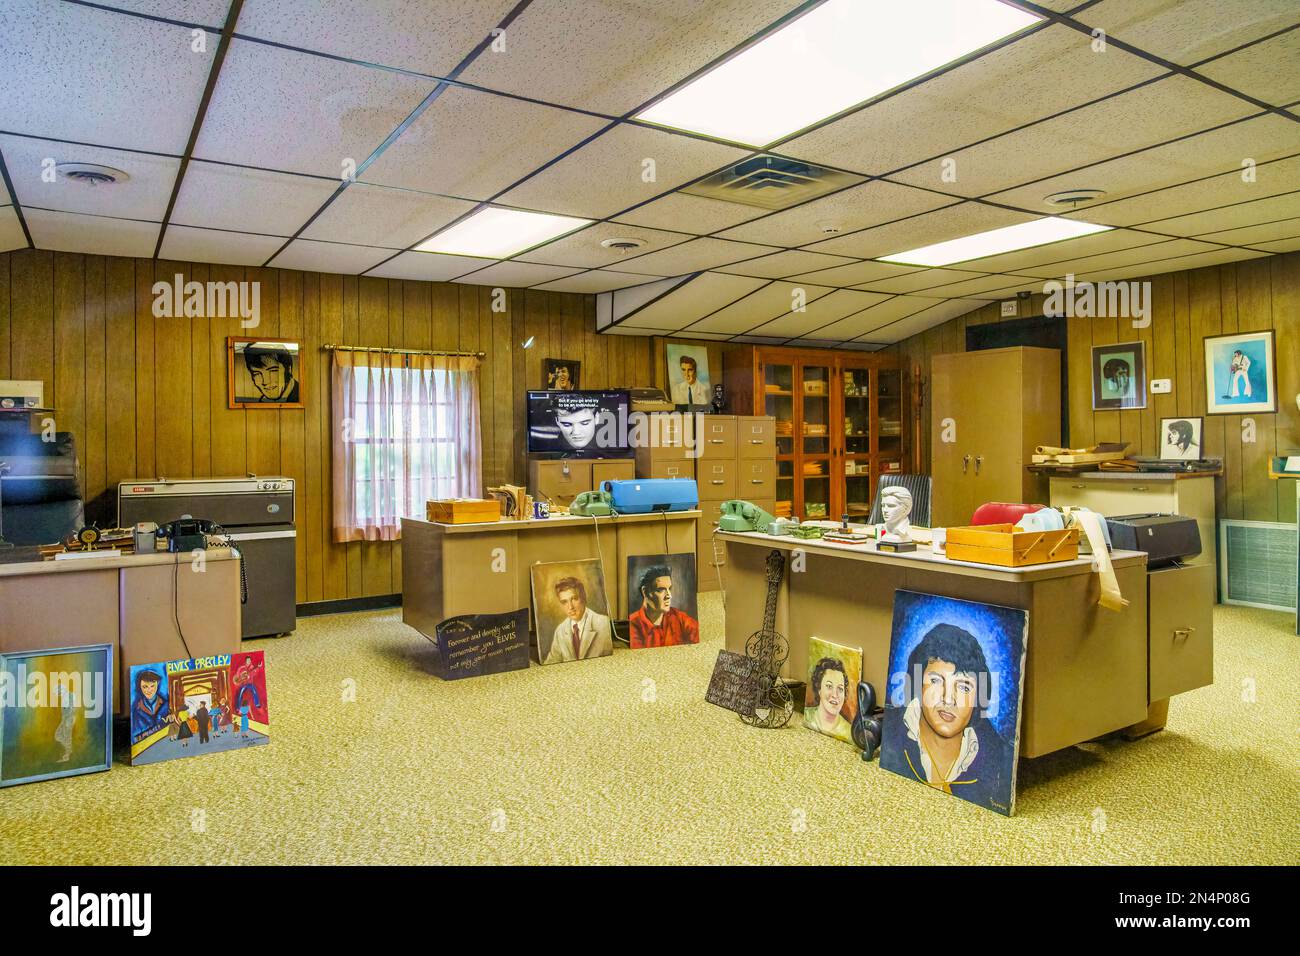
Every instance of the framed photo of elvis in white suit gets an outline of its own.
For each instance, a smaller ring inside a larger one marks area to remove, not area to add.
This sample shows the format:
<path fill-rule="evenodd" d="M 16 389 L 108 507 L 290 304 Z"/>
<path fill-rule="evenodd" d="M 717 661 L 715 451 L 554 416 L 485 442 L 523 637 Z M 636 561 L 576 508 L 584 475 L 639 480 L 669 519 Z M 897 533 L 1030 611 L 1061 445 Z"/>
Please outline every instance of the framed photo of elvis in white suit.
<path fill-rule="evenodd" d="M 1207 415 L 1273 413 L 1277 411 L 1277 392 L 1274 359 L 1275 334 L 1273 330 L 1205 337 L 1204 345 Z"/>

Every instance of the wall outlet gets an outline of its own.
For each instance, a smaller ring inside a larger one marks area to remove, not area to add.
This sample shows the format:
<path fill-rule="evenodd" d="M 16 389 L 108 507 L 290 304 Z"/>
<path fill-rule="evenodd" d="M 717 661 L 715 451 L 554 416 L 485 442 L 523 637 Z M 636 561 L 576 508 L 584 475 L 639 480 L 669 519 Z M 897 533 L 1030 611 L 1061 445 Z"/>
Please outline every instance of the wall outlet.
<path fill-rule="evenodd" d="M 1172 384 L 1170 379 L 1153 379 L 1150 383 L 1150 392 L 1153 394 L 1164 394 L 1171 393 L 1172 389 Z"/>
<path fill-rule="evenodd" d="M 1009 300 L 1000 302 L 1000 313 L 1001 317 L 1016 317 L 1018 314 L 1018 302 L 1015 300 Z"/>

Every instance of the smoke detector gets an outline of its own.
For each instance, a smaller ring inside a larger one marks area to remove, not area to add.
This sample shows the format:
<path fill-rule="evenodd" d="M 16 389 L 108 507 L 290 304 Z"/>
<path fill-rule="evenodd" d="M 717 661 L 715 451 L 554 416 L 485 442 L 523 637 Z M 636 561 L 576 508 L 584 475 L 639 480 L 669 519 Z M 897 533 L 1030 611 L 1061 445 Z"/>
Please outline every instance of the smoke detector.
<path fill-rule="evenodd" d="M 68 162 L 55 164 L 56 171 L 66 180 L 90 186 L 111 185 L 129 180 L 129 175 L 122 170 L 97 164 Z"/>
<path fill-rule="evenodd" d="M 601 241 L 600 244 L 604 248 L 624 253 L 646 246 L 646 241 L 642 239 L 633 237 L 612 237 Z"/>
<path fill-rule="evenodd" d="M 1105 192 L 1099 189 L 1080 188 L 1061 191 L 1047 196 L 1044 201 L 1050 205 L 1075 207 L 1082 203 L 1091 202 L 1104 196 Z"/>

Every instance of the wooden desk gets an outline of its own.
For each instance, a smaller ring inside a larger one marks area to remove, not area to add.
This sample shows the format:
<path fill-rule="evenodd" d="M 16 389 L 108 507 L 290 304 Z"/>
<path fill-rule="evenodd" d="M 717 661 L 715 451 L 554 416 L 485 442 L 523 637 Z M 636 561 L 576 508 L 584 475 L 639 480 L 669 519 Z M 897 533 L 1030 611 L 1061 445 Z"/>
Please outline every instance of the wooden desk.
<path fill-rule="evenodd" d="M 241 649 L 241 613 L 238 563 L 228 549 L 206 550 L 201 573 L 190 553 L 161 553 L 0 564 L 0 651 L 32 650 L 98 643 L 113 644 L 117 668 L 115 713 L 124 714 L 130 666 L 188 657 L 237 652 Z M 186 653 L 176 623 L 178 616 L 190 653 Z"/>
<path fill-rule="evenodd" d="M 1146 554 L 1117 551 L 1111 554 L 1120 588 L 1131 604 L 1119 613 L 1096 605 L 1099 587 L 1089 558 L 1011 570 L 950 560 L 923 547 L 910 554 L 889 555 L 876 552 L 874 544 L 863 547 L 755 533 L 718 533 L 728 552 L 721 579 L 726 592 L 726 646 L 742 652 L 746 638 L 761 627 L 766 594 L 765 563 L 770 550 L 803 551 L 804 571 L 792 571 L 789 557 L 778 600 L 776 628 L 791 641 L 785 676 L 807 680 L 807 641 L 812 636 L 863 649 L 863 675 L 883 701 L 889 686 L 887 670 L 895 590 L 904 589 L 1029 610 L 1029 625 L 1021 732 L 1021 756 L 1035 757 L 1144 722 L 1155 708 L 1149 708 Z"/>
<path fill-rule="evenodd" d="M 402 565 L 403 621 L 432 639 L 439 622 L 462 614 L 499 613 L 532 607 L 530 569 L 534 563 L 600 558 L 614 619 L 626 619 L 626 572 L 628 556 L 695 552 L 698 510 L 676 512 L 598 518 L 556 515 L 550 518 L 459 524 L 444 524 L 406 517 L 402 519 Z"/>

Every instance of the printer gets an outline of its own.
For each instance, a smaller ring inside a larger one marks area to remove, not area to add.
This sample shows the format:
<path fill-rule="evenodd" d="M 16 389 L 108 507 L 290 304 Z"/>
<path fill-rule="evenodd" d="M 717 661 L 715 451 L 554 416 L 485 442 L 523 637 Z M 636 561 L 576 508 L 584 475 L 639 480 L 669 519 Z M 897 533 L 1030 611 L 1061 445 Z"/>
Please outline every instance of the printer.
<path fill-rule="evenodd" d="M 1183 560 L 1200 554 L 1202 548 L 1197 521 L 1193 518 L 1171 514 L 1133 514 L 1106 518 L 1112 545 L 1114 549 L 1145 552 L 1148 556 L 1148 570 L 1176 565 Z"/>

